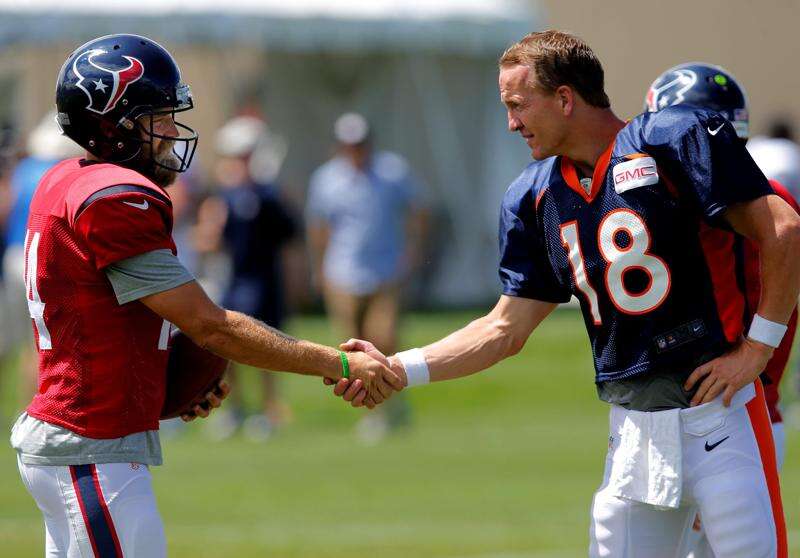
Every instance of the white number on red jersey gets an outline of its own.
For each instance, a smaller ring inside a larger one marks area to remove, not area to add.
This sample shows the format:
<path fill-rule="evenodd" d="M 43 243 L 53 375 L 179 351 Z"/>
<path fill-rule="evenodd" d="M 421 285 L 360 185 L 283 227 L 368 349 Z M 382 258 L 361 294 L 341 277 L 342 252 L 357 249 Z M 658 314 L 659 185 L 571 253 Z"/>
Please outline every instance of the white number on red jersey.
<path fill-rule="evenodd" d="M 39 232 L 34 233 L 29 247 L 28 242 L 30 231 L 26 231 L 25 245 L 26 249 L 26 254 L 25 281 L 27 302 L 30 316 L 34 321 L 38 336 L 38 345 L 40 350 L 48 350 L 52 349 L 52 345 L 50 333 L 44 321 L 45 303 L 42 301 L 38 291 L 37 277 L 38 261 L 38 249 L 41 233 Z"/>
<path fill-rule="evenodd" d="M 671 285 L 670 272 L 664 261 L 649 252 L 651 238 L 645 223 L 639 215 L 628 209 L 617 209 L 607 214 L 601 222 L 598 231 L 598 246 L 601 254 L 607 265 L 604 276 L 607 291 L 610 299 L 616 308 L 623 313 L 637 315 L 652 311 L 662 304 L 669 293 Z M 602 322 L 599 310 L 597 293 L 589 282 L 585 271 L 584 260 L 580 245 L 577 222 L 573 221 L 561 226 L 561 239 L 568 251 L 570 263 L 576 285 L 579 291 L 585 296 L 595 325 L 600 325 Z M 626 272 L 633 269 L 639 269 L 648 275 L 649 282 L 646 288 L 638 293 L 629 293 L 624 284 L 623 277 Z M 622 231 L 630 237 L 628 245 L 623 247 L 616 243 L 616 235 Z"/>

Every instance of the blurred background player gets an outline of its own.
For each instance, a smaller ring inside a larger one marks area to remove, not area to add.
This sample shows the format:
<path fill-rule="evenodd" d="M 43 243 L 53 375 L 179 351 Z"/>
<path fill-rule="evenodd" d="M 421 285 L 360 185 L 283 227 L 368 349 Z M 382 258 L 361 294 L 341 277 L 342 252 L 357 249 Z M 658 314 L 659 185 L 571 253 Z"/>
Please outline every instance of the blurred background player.
<path fill-rule="evenodd" d="M 82 151 L 73 141 L 62 135 L 55 120 L 56 111 L 48 111 L 28 137 L 25 147 L 26 155 L 19 160 L 9 175 L 9 211 L 4 235 L 6 247 L 2 262 L 5 291 L 4 321 L 7 325 L 4 329 L 4 336 L 9 355 L 18 354 L 20 377 L 18 381 L 18 402 L 29 401 L 36 390 L 37 356 L 29 323 L 30 319 L 24 277 L 24 244 L 30 203 L 37 185 L 43 174 L 59 161 L 80 155 Z"/>
<path fill-rule="evenodd" d="M 747 142 L 749 135 L 749 115 L 746 92 L 731 73 L 719 66 L 705 63 L 686 63 L 674 67 L 666 71 L 653 82 L 646 96 L 645 109 L 651 113 L 672 105 L 685 104 L 718 112 L 731 121 L 741 142 Z M 788 329 L 761 377 L 773 430 L 778 468 L 782 465 L 785 453 L 785 436 L 779 404 L 779 386 L 788 361 L 797 326 L 797 309 L 795 309 L 788 324 Z M 758 250 L 753 242 L 741 237 L 741 244 L 734 245 L 734 249 L 742 254 L 743 267 L 738 270 L 738 276 L 743 283 L 746 293 L 746 323 L 750 323 L 757 308 L 761 292 L 760 267 Z M 695 521 L 693 536 L 698 539 L 689 558 L 712 558 L 713 554 L 709 544 L 702 532 L 700 522 Z M 788 189 L 765 171 L 775 192 L 800 214 L 800 208 Z M 761 157 L 761 163 L 769 158 Z"/>
<path fill-rule="evenodd" d="M 281 329 L 286 315 L 282 261 L 286 247 L 297 237 L 298 226 L 292 212 L 282 198 L 275 182 L 287 150 L 284 140 L 271 132 L 260 117 L 246 115 L 232 118 L 217 132 L 215 148 L 219 157 L 215 171 L 217 194 L 205 202 L 198 228 L 201 251 L 222 250 L 230 257 L 230 276 L 222 302 L 224 306 L 255 317 L 273 327 Z M 237 368 L 231 367 L 228 377 L 233 389 L 229 403 L 211 425 L 214 437 L 225 438 L 232 435 L 241 425 L 246 436 L 256 440 L 266 440 L 273 428 L 279 427 L 290 419 L 290 408 L 280 399 L 277 374 L 260 374 L 262 409 L 246 418 L 241 389 L 237 389 Z"/>
<path fill-rule="evenodd" d="M 800 146 L 796 143 L 793 125 L 787 118 L 777 118 L 769 125 L 767 135 L 753 137 L 747 144 L 748 150 L 756 162 L 768 178 L 780 182 L 792 195 L 796 199 L 800 199 Z"/>
<path fill-rule="evenodd" d="M 12 128 L 3 125 L 0 129 L 0 262 L 2 262 L 5 251 L 5 234 L 9 212 L 13 201 L 10 188 L 10 172 L 13 167 L 13 138 L 14 134 Z M 6 307 L 6 289 L 2 266 L 0 264 L 0 381 L 2 381 L 6 369 L 11 370 L 6 364 L 12 350 L 12 345 L 9 341 L 10 334 L 6 333 L 12 326 Z M 0 417 L 4 416 L 0 411 Z"/>
<path fill-rule="evenodd" d="M 419 188 L 406 161 L 395 153 L 373 150 L 370 126 L 361 114 L 347 113 L 340 116 L 334 124 L 334 135 L 337 145 L 334 157 L 317 169 L 311 177 L 306 212 L 309 248 L 311 252 L 315 285 L 323 294 L 327 311 L 338 333 L 345 337 L 370 339 L 386 355 L 396 350 L 402 285 L 419 261 L 426 224 L 426 212 L 420 199 Z M 365 416 L 358 425 L 358 433 L 364 442 L 376 442 L 390 429 L 407 424 L 409 407 L 401 393 L 382 408 Z"/>

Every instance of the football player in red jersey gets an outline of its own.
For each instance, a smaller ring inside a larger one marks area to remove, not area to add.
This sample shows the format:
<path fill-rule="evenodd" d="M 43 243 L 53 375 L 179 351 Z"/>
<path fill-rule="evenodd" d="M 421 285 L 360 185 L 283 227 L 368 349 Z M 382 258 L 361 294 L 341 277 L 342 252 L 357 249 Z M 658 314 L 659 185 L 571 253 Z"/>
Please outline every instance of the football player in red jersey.
<path fill-rule="evenodd" d="M 133 35 L 110 35 L 86 43 L 69 55 L 58 76 L 56 93 L 57 119 L 65 134 L 87 150 L 86 158 L 60 162 L 44 175 L 32 200 L 27 230 L 25 284 L 39 357 L 38 389 L 30 405 L 13 426 L 12 438 L 22 479 L 45 516 L 47 556 L 160 557 L 166 552 L 163 528 L 154 499 L 148 466 L 162 464 L 157 424 L 165 395 L 165 375 L 171 324 L 175 324 L 196 343 L 224 357 L 260 368 L 339 379 L 348 376 L 369 388 L 371 401 L 380 401 L 402 386 L 393 371 L 366 355 L 341 351 L 290 337 L 247 316 L 215 306 L 177 258 L 172 236 L 172 208 L 167 186 L 190 165 L 197 139 L 195 131 L 175 121 L 174 114 L 193 108 L 189 87 L 182 83 L 177 63 L 165 49 L 147 38 Z M 208 402 L 215 408 L 226 393 L 207 395 Z M 197 405 L 195 414 L 206 417 L 207 411 Z"/>
<path fill-rule="evenodd" d="M 504 292 L 493 311 L 437 342 L 389 357 L 390 363 L 409 387 L 474 374 L 519 351 L 531 334 L 556 306 L 574 296 L 580 301 L 595 363 L 595 384 L 600 398 L 610 404 L 610 440 L 603 481 L 593 497 L 589 557 L 664 558 L 686 555 L 684 535 L 698 508 L 716 558 L 786 558 L 787 542 L 772 433 L 762 386 L 758 379 L 785 334 L 800 288 L 800 216 L 775 192 L 747 152 L 730 121 L 716 112 L 679 104 L 623 121 L 614 114 L 605 91 L 603 67 L 588 45 L 575 36 L 553 30 L 530 34 L 507 49 L 499 61 L 499 95 L 507 110 L 508 129 L 521 135 L 535 159 L 508 188 L 500 212 L 500 276 Z M 741 255 L 737 249 L 745 238 L 757 245 L 761 266 L 761 294 L 749 325 L 746 320 L 747 294 L 736 278 Z M 358 405 L 369 397 L 352 382 L 340 380 L 333 391 Z M 370 343 L 353 339 L 346 346 L 381 356 Z M 558 371 L 544 371 L 560 382 Z M 689 82 L 676 89 L 679 97 Z"/>
<path fill-rule="evenodd" d="M 650 85 L 645 100 L 645 110 L 655 112 L 672 105 L 683 104 L 716 111 L 730 121 L 743 144 L 749 139 L 749 112 L 747 96 L 743 88 L 730 72 L 719 66 L 700 62 L 692 62 L 678 65 L 665 71 Z M 779 407 L 779 386 L 789 358 L 796 331 L 798 313 L 796 308 L 787 324 L 788 329 L 761 376 L 766 401 L 772 426 L 778 469 L 782 464 L 785 448 L 785 436 L 782 417 Z M 746 294 L 746 321 L 748 325 L 752 320 L 761 295 L 761 278 L 760 261 L 757 246 L 751 240 L 744 238 L 736 248 L 742 255 L 738 259 L 737 280 L 742 283 Z M 710 558 L 714 556 L 707 539 L 701 529 L 701 522 L 698 517 L 691 529 L 697 533 L 686 532 L 691 550 L 687 558 Z M 796 212 L 800 213 L 800 206 L 784 186 L 777 181 L 769 180 L 774 192 L 790 205 Z"/>

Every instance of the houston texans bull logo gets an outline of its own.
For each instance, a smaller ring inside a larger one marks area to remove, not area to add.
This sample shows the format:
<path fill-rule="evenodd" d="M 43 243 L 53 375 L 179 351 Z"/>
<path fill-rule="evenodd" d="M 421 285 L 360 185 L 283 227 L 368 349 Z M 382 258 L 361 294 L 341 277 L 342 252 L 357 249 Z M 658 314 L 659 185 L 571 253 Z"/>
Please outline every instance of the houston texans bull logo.
<path fill-rule="evenodd" d="M 681 69 L 677 69 L 672 72 L 662 80 L 653 84 L 648 91 L 646 98 L 647 107 L 649 111 L 654 112 L 659 110 L 665 107 L 681 103 L 684 99 L 684 95 L 697 81 L 697 74 L 691 70 Z"/>
<path fill-rule="evenodd" d="M 99 114 L 105 114 L 115 108 L 118 102 L 122 97 L 130 84 L 140 79 L 144 73 L 144 67 L 141 61 L 131 56 L 121 56 L 130 63 L 126 68 L 118 69 L 110 69 L 96 63 L 94 59 L 103 54 L 107 54 L 107 51 L 100 49 L 93 49 L 80 54 L 73 63 L 73 72 L 79 78 L 75 85 L 85 92 L 90 101 L 86 108 Z M 85 68 L 87 64 L 91 66 L 92 77 L 85 76 L 79 71 L 80 66 Z"/>

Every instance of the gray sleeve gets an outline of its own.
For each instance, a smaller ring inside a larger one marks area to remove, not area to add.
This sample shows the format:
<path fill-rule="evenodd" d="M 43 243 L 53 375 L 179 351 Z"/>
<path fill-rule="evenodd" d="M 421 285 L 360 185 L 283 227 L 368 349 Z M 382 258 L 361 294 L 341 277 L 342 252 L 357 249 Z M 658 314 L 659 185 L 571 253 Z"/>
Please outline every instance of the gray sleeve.
<path fill-rule="evenodd" d="M 193 276 L 169 249 L 158 249 L 113 263 L 105 268 L 105 272 L 112 286 L 119 304 L 125 304 L 143 297 L 161 292 L 177 287 L 193 280 Z"/>

